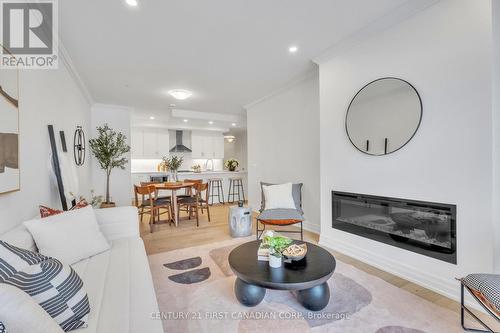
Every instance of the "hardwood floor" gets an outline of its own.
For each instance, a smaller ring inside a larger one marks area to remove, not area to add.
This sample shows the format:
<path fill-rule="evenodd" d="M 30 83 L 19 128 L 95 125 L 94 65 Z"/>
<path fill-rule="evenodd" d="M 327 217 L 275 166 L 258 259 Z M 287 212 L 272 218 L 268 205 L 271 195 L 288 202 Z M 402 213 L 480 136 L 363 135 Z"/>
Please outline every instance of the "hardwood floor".
<path fill-rule="evenodd" d="M 154 226 L 154 232 L 151 234 L 148 222 L 149 218 L 145 216 L 141 224 L 141 237 L 143 238 L 148 255 L 167 251 L 212 243 L 231 239 L 228 226 L 228 213 L 230 204 L 210 206 L 211 222 L 208 221 L 207 214 L 200 214 L 200 226 L 196 228 L 196 221 L 194 218 L 188 221 L 187 214 L 181 212 L 181 219 L 178 227 L 164 223 L 159 224 Z M 335 257 L 343 262 L 351 265 L 361 270 L 378 277 L 395 286 L 438 305 L 451 310 L 458 314 L 460 309 L 460 304 L 450 299 L 421 286 L 374 267 L 338 252 L 334 252 Z M 304 231 L 304 240 L 317 244 L 319 240 L 319 235 L 308 231 Z M 490 317 L 486 315 L 475 311 L 482 319 L 493 327 L 498 324 Z M 287 234 L 294 239 L 300 236 L 292 234 Z M 255 219 L 253 219 L 253 234 L 255 234 Z M 457 314 L 457 321 L 459 317 Z"/>

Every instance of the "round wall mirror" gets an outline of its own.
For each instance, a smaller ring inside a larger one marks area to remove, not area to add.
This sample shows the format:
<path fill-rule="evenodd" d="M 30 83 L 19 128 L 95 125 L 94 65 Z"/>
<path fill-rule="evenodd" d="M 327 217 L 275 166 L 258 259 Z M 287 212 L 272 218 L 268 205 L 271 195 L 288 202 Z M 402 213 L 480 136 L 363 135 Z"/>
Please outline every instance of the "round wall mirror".
<path fill-rule="evenodd" d="M 346 118 L 346 130 L 351 143 L 361 152 L 372 155 L 385 155 L 397 151 L 409 142 L 415 134 L 420 124 L 422 116 L 422 104 L 419 94 L 411 84 L 401 79 L 395 78 L 381 78 L 367 84 L 354 96 L 348 108 Z"/>

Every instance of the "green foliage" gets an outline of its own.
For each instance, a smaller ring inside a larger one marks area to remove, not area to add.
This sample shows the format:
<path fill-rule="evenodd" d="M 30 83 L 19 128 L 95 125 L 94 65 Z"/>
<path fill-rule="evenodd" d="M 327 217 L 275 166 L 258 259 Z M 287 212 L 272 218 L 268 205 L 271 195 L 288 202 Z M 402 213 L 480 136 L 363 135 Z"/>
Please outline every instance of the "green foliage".
<path fill-rule="evenodd" d="M 183 157 L 179 157 L 179 156 L 174 155 L 170 157 L 162 157 L 163 163 L 167 168 L 167 170 L 175 171 L 179 169 L 181 166 L 183 162 Z"/>
<path fill-rule="evenodd" d="M 265 247 L 270 249 L 270 254 L 275 256 L 277 257 L 281 257 L 283 252 L 292 242 L 291 238 L 280 236 L 272 236 L 266 235 L 263 240 L 263 243 Z"/>
<path fill-rule="evenodd" d="M 128 161 L 123 155 L 130 151 L 130 147 L 126 143 L 126 136 L 120 132 L 117 132 L 112 129 L 106 124 L 102 126 L 97 127 L 98 137 L 94 139 L 90 139 L 89 142 L 92 152 L 97 159 L 102 169 L 110 173 L 113 168 L 119 168 L 124 169 Z"/>
<path fill-rule="evenodd" d="M 225 161 L 225 167 L 229 169 L 234 171 L 239 165 L 239 161 L 235 159 L 229 159 Z"/>
<path fill-rule="evenodd" d="M 100 164 L 101 169 L 105 170 L 107 175 L 106 194 L 106 202 L 109 202 L 109 179 L 112 169 L 117 168 L 124 169 L 128 161 L 123 155 L 130 151 L 130 147 L 126 143 L 126 137 L 123 133 L 115 131 L 106 124 L 102 126 L 97 127 L 98 137 L 88 141 L 92 152 Z"/>

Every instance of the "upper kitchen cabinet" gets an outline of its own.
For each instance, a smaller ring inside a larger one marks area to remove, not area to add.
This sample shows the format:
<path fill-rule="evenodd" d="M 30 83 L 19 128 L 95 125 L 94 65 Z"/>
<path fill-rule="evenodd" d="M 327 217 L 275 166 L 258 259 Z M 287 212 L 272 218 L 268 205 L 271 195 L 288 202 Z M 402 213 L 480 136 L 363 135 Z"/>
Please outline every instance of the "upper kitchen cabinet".
<path fill-rule="evenodd" d="M 200 131 L 192 131 L 192 157 L 202 159 L 224 159 L 224 139 L 222 133 L 218 132 Z"/>
<path fill-rule="evenodd" d="M 164 156 L 168 156 L 169 152 L 169 134 L 167 129 L 139 128 L 132 128 L 131 135 L 131 155 L 133 159 L 160 159 Z"/>

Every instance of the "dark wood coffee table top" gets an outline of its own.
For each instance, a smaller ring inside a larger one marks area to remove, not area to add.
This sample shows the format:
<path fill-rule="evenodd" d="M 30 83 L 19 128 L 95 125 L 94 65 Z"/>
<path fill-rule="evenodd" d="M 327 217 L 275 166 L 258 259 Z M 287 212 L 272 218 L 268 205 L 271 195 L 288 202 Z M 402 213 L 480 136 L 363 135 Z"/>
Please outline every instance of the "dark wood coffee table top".
<path fill-rule="evenodd" d="M 257 251 L 261 241 L 256 240 L 243 244 L 232 250 L 229 256 L 229 264 L 236 276 L 247 283 L 270 289 L 289 290 L 302 290 L 311 288 L 327 281 L 331 276 L 335 270 L 336 264 L 335 258 L 326 250 L 316 245 L 306 242 L 297 241 L 298 244 L 303 243 L 307 244 L 308 251 L 306 256 L 303 260 L 290 263 L 283 263 L 282 267 L 278 268 L 270 268 L 268 261 L 257 261 Z"/>

